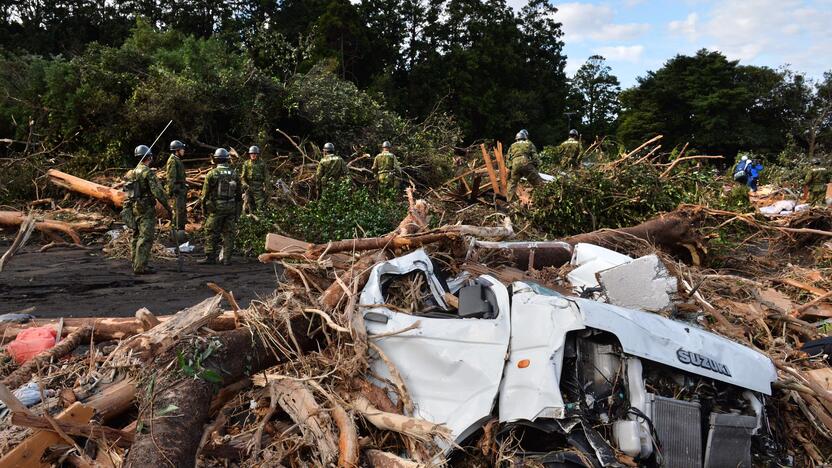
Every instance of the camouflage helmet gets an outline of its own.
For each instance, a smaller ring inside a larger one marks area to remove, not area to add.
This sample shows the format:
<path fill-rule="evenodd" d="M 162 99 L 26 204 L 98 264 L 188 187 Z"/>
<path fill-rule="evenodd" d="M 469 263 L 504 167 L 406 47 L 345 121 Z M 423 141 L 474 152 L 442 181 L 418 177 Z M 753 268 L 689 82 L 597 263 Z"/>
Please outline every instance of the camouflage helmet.
<path fill-rule="evenodd" d="M 260 154 L 260 149 L 258 146 L 254 145 L 250 147 L 248 151 L 248 154 Z"/>
<path fill-rule="evenodd" d="M 217 148 L 214 153 L 213 156 L 214 159 L 220 161 L 225 161 L 229 159 L 229 154 L 227 150 L 223 148 Z"/>
<path fill-rule="evenodd" d="M 569 136 L 572 137 L 578 137 L 579 134 L 577 130 L 575 129 L 571 129 L 569 132 Z"/>
<path fill-rule="evenodd" d="M 388 149 L 392 148 L 392 146 L 390 142 L 388 141 L 384 141 L 382 144 L 382 148 L 384 149 Z"/>
<path fill-rule="evenodd" d="M 138 145 L 134 150 L 134 155 L 136 158 L 143 159 L 143 158 L 152 156 L 152 153 L 149 147 L 145 145 Z"/>
<path fill-rule="evenodd" d="M 323 150 L 326 152 L 331 153 L 335 151 L 335 147 L 333 143 L 329 142 L 328 142 L 323 146 Z"/>
<path fill-rule="evenodd" d="M 174 140 L 170 143 L 169 147 L 169 151 L 176 151 L 180 149 L 184 149 L 185 145 L 182 141 L 178 140 Z"/>

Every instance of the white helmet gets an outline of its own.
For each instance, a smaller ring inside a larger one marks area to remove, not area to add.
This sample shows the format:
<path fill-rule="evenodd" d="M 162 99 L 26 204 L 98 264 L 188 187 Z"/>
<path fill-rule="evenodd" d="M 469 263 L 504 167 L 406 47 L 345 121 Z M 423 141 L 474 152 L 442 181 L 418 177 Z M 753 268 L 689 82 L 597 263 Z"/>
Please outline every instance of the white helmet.
<path fill-rule="evenodd" d="M 750 158 L 746 155 L 744 155 L 741 157 L 741 161 L 746 161 Z"/>

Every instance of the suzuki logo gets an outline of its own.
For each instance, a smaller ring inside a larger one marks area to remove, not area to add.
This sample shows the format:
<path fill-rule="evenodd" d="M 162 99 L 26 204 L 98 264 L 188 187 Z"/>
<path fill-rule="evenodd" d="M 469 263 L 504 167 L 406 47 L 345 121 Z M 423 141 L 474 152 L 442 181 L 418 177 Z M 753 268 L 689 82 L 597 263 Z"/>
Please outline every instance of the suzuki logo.
<path fill-rule="evenodd" d="M 688 351 L 681 348 L 676 351 L 677 359 L 684 364 L 688 364 L 722 374 L 731 378 L 732 375 L 727 366 L 714 360 L 694 352 Z"/>

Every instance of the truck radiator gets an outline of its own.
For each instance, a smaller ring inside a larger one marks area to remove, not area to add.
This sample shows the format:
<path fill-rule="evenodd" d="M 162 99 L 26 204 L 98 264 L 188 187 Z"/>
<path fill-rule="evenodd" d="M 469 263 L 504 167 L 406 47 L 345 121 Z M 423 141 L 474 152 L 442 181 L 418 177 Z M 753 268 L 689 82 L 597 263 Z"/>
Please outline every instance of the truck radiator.
<path fill-rule="evenodd" d="M 702 468 L 702 441 L 700 409 L 699 403 L 682 401 L 650 394 L 650 400 L 652 407 L 652 420 L 661 446 L 662 466 L 672 468 Z"/>

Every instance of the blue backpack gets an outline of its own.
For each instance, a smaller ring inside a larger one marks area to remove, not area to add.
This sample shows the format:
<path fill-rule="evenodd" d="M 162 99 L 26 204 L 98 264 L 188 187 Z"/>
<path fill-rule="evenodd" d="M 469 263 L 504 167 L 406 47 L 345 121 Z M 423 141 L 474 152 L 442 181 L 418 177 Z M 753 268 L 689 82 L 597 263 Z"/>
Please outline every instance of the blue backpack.
<path fill-rule="evenodd" d="M 735 167 L 733 177 L 734 180 L 741 183 L 746 183 L 748 179 L 749 171 L 749 167 L 751 163 L 751 159 L 744 161 L 740 161 Z"/>

